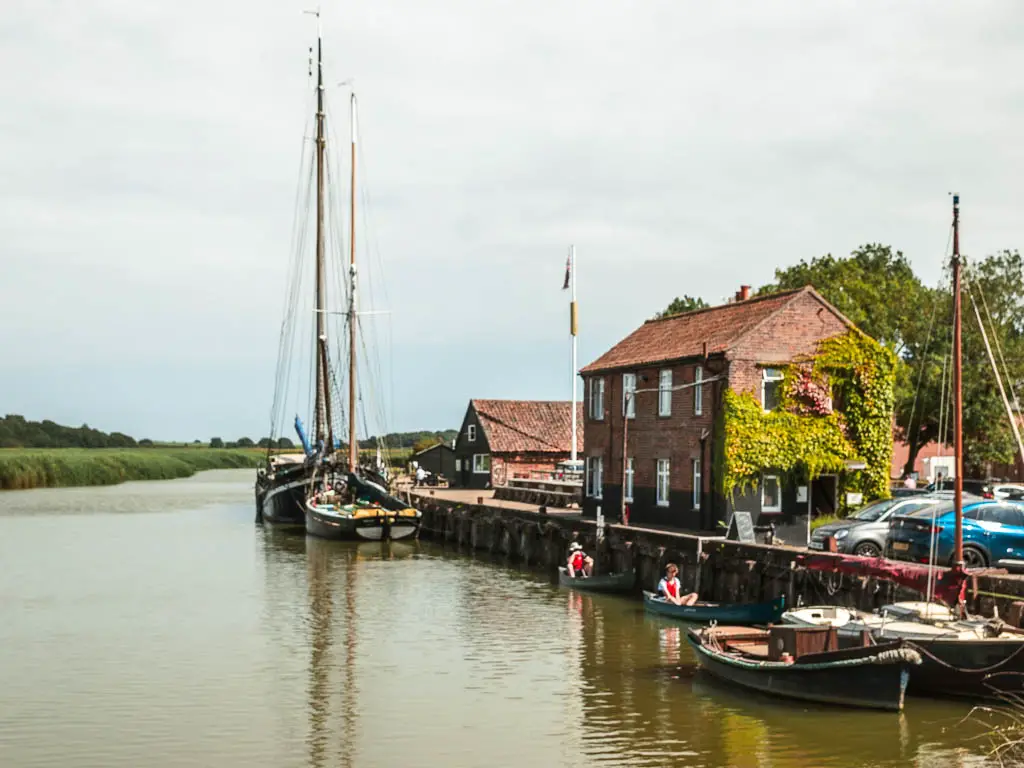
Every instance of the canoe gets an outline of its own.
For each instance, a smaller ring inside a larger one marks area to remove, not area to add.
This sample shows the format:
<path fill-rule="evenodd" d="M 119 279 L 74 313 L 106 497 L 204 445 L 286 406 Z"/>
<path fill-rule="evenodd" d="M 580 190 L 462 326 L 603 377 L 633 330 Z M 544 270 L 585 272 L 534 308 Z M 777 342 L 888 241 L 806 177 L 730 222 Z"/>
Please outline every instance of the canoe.
<path fill-rule="evenodd" d="M 717 603 L 699 602 L 691 606 L 678 606 L 653 593 L 644 591 L 644 606 L 647 611 L 657 614 L 692 622 L 714 622 L 740 625 L 745 624 L 766 624 L 778 622 L 784 611 L 785 600 L 784 595 L 770 602 L 741 604 L 737 603 Z"/>
<path fill-rule="evenodd" d="M 587 577 L 569 577 L 566 567 L 559 567 L 559 586 L 585 591 L 608 592 L 627 592 L 632 590 L 635 584 L 635 571 L 619 573 L 594 575 Z"/>
<path fill-rule="evenodd" d="M 748 627 L 715 627 L 689 631 L 688 639 L 701 667 L 714 676 L 734 684 L 766 694 L 792 699 L 862 708 L 895 711 L 902 710 L 911 668 L 921 663 L 920 655 L 900 641 L 843 650 L 823 650 L 786 658 L 772 658 L 771 648 L 783 645 L 775 635 L 778 630 L 787 630 L 791 633 L 816 632 L 814 628 L 779 627 L 768 630 L 754 630 Z M 803 644 L 797 639 L 793 648 Z"/>

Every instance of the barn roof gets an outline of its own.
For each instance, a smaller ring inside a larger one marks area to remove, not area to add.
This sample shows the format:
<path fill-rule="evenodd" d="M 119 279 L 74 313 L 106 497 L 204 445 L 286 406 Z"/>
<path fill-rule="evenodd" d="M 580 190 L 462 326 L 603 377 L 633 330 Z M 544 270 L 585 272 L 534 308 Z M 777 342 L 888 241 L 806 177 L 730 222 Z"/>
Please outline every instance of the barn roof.
<path fill-rule="evenodd" d="M 569 454 L 571 450 L 571 401 L 542 401 L 473 399 L 471 404 L 485 433 L 491 453 L 560 453 Z M 577 451 L 583 451 L 583 403 L 577 403 Z"/>

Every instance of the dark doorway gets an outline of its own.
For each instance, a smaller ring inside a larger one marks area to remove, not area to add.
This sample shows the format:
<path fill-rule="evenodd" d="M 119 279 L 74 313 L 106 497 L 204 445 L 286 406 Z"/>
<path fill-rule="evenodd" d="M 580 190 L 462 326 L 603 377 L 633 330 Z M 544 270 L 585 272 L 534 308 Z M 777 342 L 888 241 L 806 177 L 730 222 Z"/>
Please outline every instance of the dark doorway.
<path fill-rule="evenodd" d="M 811 518 L 814 519 L 819 517 L 835 515 L 837 509 L 836 500 L 838 479 L 836 475 L 822 475 L 812 481 L 810 490 L 811 512 Z"/>

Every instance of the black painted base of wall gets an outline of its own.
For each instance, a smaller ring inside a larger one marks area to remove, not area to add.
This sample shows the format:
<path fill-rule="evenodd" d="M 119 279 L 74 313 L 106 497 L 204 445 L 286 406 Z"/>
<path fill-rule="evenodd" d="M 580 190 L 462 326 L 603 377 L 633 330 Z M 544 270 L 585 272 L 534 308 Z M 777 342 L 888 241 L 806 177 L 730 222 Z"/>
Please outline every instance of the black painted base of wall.
<path fill-rule="evenodd" d="M 635 486 L 633 490 L 633 501 L 628 503 L 630 514 L 629 521 L 631 525 L 655 527 L 668 527 L 714 535 L 724 535 L 724 528 L 717 525 L 718 520 L 725 520 L 711 508 L 712 499 L 705 493 L 700 509 L 693 509 L 691 494 L 687 491 L 671 491 L 668 506 L 658 506 L 656 488 Z M 596 518 L 599 505 L 607 522 L 621 522 L 621 486 L 605 484 L 601 499 L 585 497 L 582 506 L 583 517 Z M 719 504 L 716 509 L 725 509 L 724 504 Z"/>

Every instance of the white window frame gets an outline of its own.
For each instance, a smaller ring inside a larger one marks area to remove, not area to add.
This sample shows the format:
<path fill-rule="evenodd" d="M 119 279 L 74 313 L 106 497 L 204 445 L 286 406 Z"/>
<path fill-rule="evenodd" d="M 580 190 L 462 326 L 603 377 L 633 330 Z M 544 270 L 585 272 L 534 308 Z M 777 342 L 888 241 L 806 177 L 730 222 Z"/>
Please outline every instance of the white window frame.
<path fill-rule="evenodd" d="M 781 481 L 778 475 L 762 475 L 761 482 L 761 511 L 769 513 L 782 513 Z M 777 504 L 771 506 L 765 505 L 765 488 L 768 480 L 774 481 L 777 489 Z"/>
<path fill-rule="evenodd" d="M 767 413 L 772 409 L 767 408 L 766 399 L 766 385 L 770 382 L 782 382 L 784 379 L 784 375 L 781 369 L 775 368 L 762 368 L 761 402 L 763 410 Z"/>
<path fill-rule="evenodd" d="M 671 483 L 671 465 L 669 459 L 658 459 L 656 465 L 656 504 L 660 507 L 668 507 L 670 503 Z"/>
<path fill-rule="evenodd" d="M 671 369 L 662 369 L 659 373 L 658 406 L 658 415 L 661 417 L 669 417 L 672 413 L 672 380 L 673 378 Z"/>
<path fill-rule="evenodd" d="M 603 464 L 602 457 L 587 457 L 585 466 L 586 474 L 585 482 L 586 494 L 589 498 L 601 499 L 603 490 Z"/>
<path fill-rule="evenodd" d="M 636 373 L 625 373 L 622 375 L 623 401 L 623 413 L 625 417 L 631 419 L 635 418 L 636 412 L 636 399 L 635 395 L 636 387 Z M 632 397 L 627 397 L 630 393 L 634 393 Z"/>
<path fill-rule="evenodd" d="M 604 377 L 595 377 L 589 380 L 589 384 L 588 411 L 591 419 L 597 421 L 604 421 Z"/>
<path fill-rule="evenodd" d="M 457 472 L 461 471 L 461 459 L 457 458 L 455 460 L 455 471 Z"/>
<path fill-rule="evenodd" d="M 491 469 L 490 460 L 490 454 L 473 454 L 473 474 L 490 474 Z M 486 467 L 483 466 L 486 462 Z"/>
<path fill-rule="evenodd" d="M 633 503 L 633 498 L 635 469 L 634 458 L 627 458 L 625 476 L 624 489 L 623 487 L 624 499 L 627 503 Z"/>
<path fill-rule="evenodd" d="M 694 382 L 694 415 L 699 416 L 703 413 L 703 367 L 699 365 L 695 367 Z"/>
<path fill-rule="evenodd" d="M 467 440 L 470 442 L 476 442 L 476 424 L 469 424 L 467 427 Z"/>
<path fill-rule="evenodd" d="M 692 480 L 693 484 L 692 499 L 692 508 L 698 511 L 701 509 L 702 489 L 702 470 L 700 457 L 696 457 L 692 459 Z"/>

